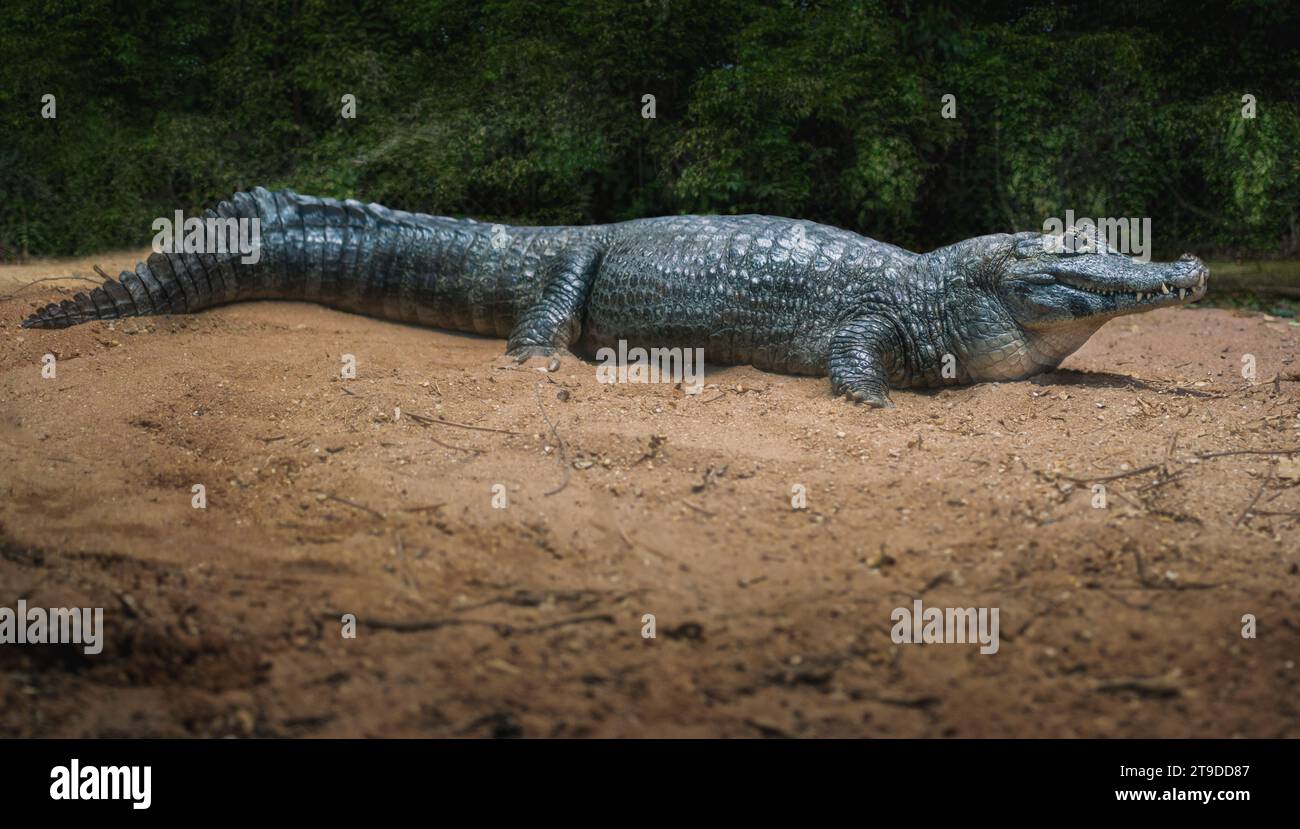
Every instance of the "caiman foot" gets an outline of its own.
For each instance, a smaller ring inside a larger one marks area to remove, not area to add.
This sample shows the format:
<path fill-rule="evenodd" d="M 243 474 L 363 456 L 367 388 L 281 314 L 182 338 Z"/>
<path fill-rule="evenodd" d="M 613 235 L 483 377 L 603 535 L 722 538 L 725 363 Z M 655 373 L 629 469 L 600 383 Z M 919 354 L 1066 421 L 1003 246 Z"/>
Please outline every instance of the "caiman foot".
<path fill-rule="evenodd" d="M 579 358 L 567 349 L 545 346 L 528 345 L 530 346 L 520 346 L 507 350 L 506 357 L 516 364 L 522 364 L 534 358 L 542 358 L 546 360 L 547 370 L 554 371 L 558 369 L 561 361 L 571 359 L 579 362 Z"/>
<path fill-rule="evenodd" d="M 847 323 L 833 338 L 828 370 L 835 395 L 844 395 L 854 402 L 867 404 L 875 408 L 895 408 L 888 396 L 888 384 L 889 370 L 901 348 L 891 322 L 880 317 L 866 316 Z"/>
<path fill-rule="evenodd" d="M 842 389 L 841 393 L 848 399 L 856 403 L 869 405 L 874 408 L 895 408 L 895 404 L 890 400 L 886 392 L 880 389 L 860 386 Z"/>

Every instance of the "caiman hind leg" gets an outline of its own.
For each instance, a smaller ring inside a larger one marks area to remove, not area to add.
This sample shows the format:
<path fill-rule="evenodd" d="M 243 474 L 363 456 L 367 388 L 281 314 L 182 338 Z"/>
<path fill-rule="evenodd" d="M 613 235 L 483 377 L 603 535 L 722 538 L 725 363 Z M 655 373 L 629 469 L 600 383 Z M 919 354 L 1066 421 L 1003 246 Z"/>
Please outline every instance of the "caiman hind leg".
<path fill-rule="evenodd" d="M 847 396 L 856 402 L 865 403 L 877 408 L 894 408 L 888 396 L 888 380 L 892 368 L 901 357 L 901 344 L 892 325 L 882 317 L 870 316 L 853 320 L 842 327 L 833 338 L 829 363 L 829 372 L 834 394 Z"/>
<path fill-rule="evenodd" d="M 566 252 L 550 262 L 539 275 L 542 285 L 541 295 L 533 305 L 525 310 L 510 334 L 507 345 L 507 354 L 521 363 L 531 357 L 566 354 L 580 336 L 585 305 L 599 265 L 600 251 L 595 245 L 583 245 Z"/>

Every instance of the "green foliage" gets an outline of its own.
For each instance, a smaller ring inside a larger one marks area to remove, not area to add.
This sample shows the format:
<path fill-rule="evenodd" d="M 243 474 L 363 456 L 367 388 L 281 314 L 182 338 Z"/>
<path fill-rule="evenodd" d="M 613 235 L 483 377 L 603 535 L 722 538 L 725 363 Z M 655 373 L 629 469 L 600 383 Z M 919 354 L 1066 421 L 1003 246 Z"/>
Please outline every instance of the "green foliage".
<path fill-rule="evenodd" d="M 1288 3 L 1104 2 L 1083 5 L 733 0 L 443 0 L 271 0 L 259 4 L 226 0 L 5 0 L 0 15 L 0 241 L 10 252 L 77 253 L 149 240 L 151 220 L 179 208 L 194 211 L 256 184 L 381 202 L 406 209 L 524 223 L 586 223 L 679 212 L 760 212 L 826 221 L 920 250 L 985 232 L 1040 228 L 1047 217 L 1150 216 L 1158 253 L 1219 250 L 1266 252 L 1300 249 L 1300 8 Z M 58 118 L 41 119 L 41 96 L 57 95 Z M 1258 118 L 1241 118 L 1242 94 L 1256 96 Z M 357 119 L 340 117 L 344 94 L 356 96 Z M 945 94 L 956 96 L 957 118 L 939 117 Z M 641 118 L 645 94 L 656 96 L 656 119 Z"/>

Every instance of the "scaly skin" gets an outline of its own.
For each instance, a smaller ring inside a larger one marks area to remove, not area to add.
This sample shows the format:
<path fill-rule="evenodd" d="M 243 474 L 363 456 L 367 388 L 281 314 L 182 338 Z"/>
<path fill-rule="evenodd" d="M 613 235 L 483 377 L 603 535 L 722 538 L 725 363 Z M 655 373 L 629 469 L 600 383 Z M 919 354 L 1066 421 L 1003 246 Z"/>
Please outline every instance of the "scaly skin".
<path fill-rule="evenodd" d="M 310 301 L 387 319 L 508 338 L 507 353 L 521 359 L 575 349 L 589 353 L 624 339 L 630 347 L 702 347 L 707 361 L 800 374 L 829 375 L 835 392 L 875 406 L 889 406 L 888 389 L 1019 379 L 1054 368 L 1111 317 L 1197 300 L 1205 294 L 1208 270 L 1190 254 L 1173 263 L 1140 263 L 1110 252 L 1053 252 L 1041 233 L 991 234 L 920 255 L 840 229 L 808 222 L 765 216 L 678 216 L 585 227 L 504 227 L 257 188 L 203 215 L 261 220 L 261 261 L 243 265 L 238 254 L 153 254 L 135 270 L 71 300 L 47 306 L 23 322 L 26 328 L 60 328 L 92 320 L 195 311 L 233 301 L 267 298 Z"/>

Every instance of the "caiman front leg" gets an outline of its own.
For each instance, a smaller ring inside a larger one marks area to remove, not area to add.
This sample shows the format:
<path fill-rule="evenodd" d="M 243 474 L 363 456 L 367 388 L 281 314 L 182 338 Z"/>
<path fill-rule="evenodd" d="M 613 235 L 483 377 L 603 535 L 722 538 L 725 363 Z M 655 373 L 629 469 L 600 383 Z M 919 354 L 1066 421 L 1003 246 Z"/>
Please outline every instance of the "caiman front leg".
<path fill-rule="evenodd" d="M 882 317 L 868 316 L 853 320 L 838 330 L 832 341 L 829 370 L 834 394 L 847 396 L 856 402 L 866 403 L 877 408 L 894 408 L 888 396 L 888 379 L 891 369 L 901 356 L 901 343 L 892 325 Z"/>
<path fill-rule="evenodd" d="M 511 332 L 507 345 L 507 355 L 521 362 L 535 356 L 549 356 L 558 352 L 567 353 L 580 336 L 584 308 L 599 265 L 600 252 L 595 246 L 585 245 L 567 252 L 549 263 L 539 275 L 543 286 L 539 300 L 525 311 Z"/>

